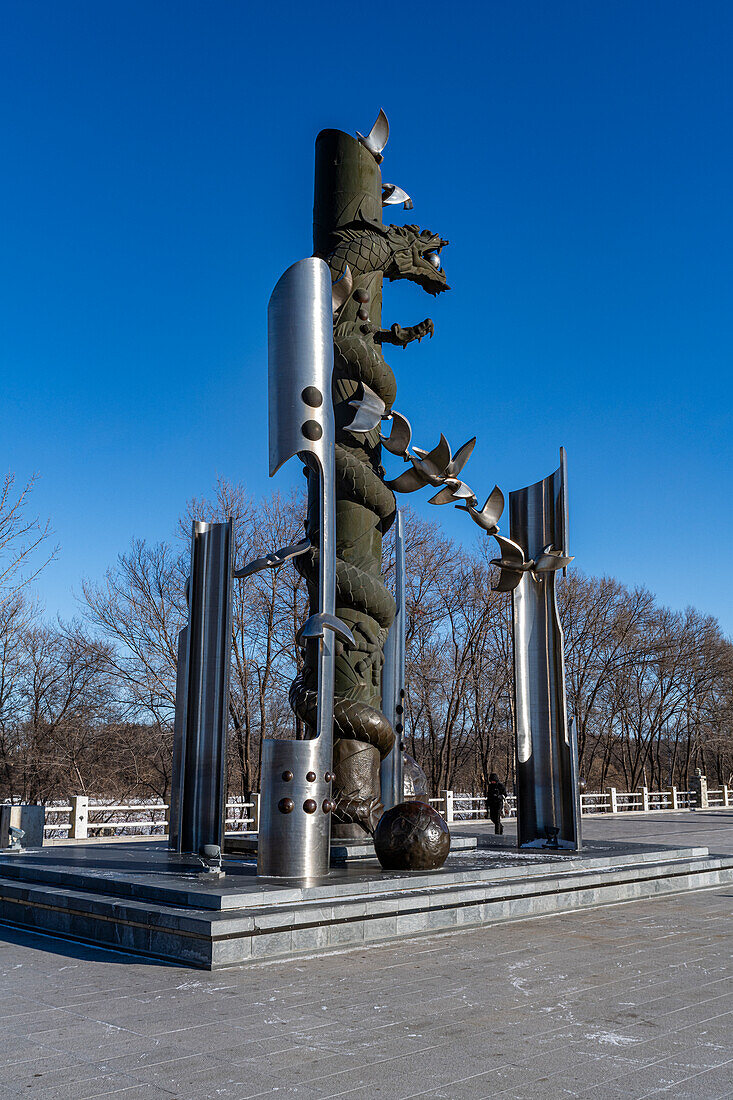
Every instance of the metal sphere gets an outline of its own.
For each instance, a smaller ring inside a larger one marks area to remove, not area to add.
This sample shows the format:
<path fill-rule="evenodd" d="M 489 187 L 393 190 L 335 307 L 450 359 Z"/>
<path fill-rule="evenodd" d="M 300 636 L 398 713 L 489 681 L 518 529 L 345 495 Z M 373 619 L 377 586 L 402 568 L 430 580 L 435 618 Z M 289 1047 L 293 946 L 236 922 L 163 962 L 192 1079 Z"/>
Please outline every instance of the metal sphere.
<path fill-rule="evenodd" d="M 375 851 L 382 867 L 386 870 L 433 870 L 441 867 L 450 851 L 450 834 L 447 824 L 437 812 L 426 803 L 412 801 L 399 804 L 384 813 L 377 826 L 374 836 Z"/>

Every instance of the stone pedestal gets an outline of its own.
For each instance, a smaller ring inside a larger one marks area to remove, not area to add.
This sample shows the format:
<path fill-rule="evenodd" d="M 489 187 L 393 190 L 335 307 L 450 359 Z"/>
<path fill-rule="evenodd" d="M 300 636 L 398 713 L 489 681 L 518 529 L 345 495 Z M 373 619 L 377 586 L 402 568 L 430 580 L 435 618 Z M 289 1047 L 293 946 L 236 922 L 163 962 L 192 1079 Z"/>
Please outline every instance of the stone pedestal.
<path fill-rule="evenodd" d="M 695 809 L 707 809 L 709 806 L 707 781 L 706 776 L 702 775 L 701 770 L 697 768 L 695 775 L 691 777 L 689 784 L 689 788 L 695 798 Z"/>
<path fill-rule="evenodd" d="M 44 838 L 45 805 L 6 805 L 0 806 L 0 849 L 42 847 Z M 12 829 L 22 830 L 24 835 L 19 837 L 11 832 Z"/>

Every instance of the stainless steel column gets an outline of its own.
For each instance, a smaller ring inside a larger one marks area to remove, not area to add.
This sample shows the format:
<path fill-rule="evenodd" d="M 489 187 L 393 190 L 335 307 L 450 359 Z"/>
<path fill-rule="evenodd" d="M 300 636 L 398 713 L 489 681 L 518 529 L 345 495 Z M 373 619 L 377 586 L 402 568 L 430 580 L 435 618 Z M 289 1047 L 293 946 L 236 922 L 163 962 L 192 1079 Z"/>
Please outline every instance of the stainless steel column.
<path fill-rule="evenodd" d="M 225 523 L 194 522 L 192 527 L 190 575 L 188 585 L 189 623 L 179 636 L 179 662 L 176 697 L 176 714 L 169 842 L 170 847 L 180 852 L 199 853 L 205 844 L 221 845 L 223 841 L 226 794 L 226 739 L 228 724 L 231 635 L 232 520 Z"/>
<path fill-rule="evenodd" d="M 513 593 L 514 676 L 517 756 L 518 840 L 520 846 L 543 844 L 554 834 L 560 847 L 580 848 L 580 820 L 577 810 L 577 755 L 568 727 L 566 708 L 563 636 L 556 600 L 556 571 L 526 571 Z M 509 495 L 511 539 L 522 547 L 527 560 L 539 561 L 549 548 L 567 555 L 567 479 L 565 450 L 561 449 L 561 465 L 550 477 Z"/>
<path fill-rule="evenodd" d="M 405 637 L 406 633 L 404 524 L 403 511 L 398 509 L 395 524 L 395 588 L 396 614 L 384 646 L 384 663 L 382 673 L 382 711 L 392 725 L 395 735 L 394 747 L 381 763 L 380 774 L 381 796 L 385 811 L 403 801 L 403 746 L 405 690 Z"/>
<path fill-rule="evenodd" d="M 307 741 L 265 739 L 263 745 L 260 826 L 258 841 L 258 874 L 266 877 L 311 878 L 328 873 L 330 858 L 331 788 L 335 639 L 334 630 L 342 626 L 335 617 L 335 434 L 331 387 L 333 368 L 333 330 L 330 271 L 324 261 L 312 256 L 291 266 L 282 276 L 272 294 L 268 310 L 270 469 L 271 477 L 285 461 L 297 454 L 320 481 L 319 564 L 319 613 L 309 618 L 299 635 L 306 645 L 318 646 L 317 737 Z"/>

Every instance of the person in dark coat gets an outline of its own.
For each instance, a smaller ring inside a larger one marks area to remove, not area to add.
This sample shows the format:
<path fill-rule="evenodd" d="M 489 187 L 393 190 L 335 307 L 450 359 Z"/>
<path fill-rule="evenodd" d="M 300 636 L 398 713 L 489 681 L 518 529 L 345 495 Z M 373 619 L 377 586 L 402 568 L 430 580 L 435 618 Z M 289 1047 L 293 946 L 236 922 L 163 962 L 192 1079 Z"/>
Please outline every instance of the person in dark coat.
<path fill-rule="evenodd" d="M 504 800 L 507 794 L 505 786 L 500 782 L 497 773 L 492 772 L 489 777 L 489 781 L 486 793 L 487 804 L 490 818 L 494 825 L 496 834 L 503 834 L 504 830 L 501 821 L 501 817 Z"/>

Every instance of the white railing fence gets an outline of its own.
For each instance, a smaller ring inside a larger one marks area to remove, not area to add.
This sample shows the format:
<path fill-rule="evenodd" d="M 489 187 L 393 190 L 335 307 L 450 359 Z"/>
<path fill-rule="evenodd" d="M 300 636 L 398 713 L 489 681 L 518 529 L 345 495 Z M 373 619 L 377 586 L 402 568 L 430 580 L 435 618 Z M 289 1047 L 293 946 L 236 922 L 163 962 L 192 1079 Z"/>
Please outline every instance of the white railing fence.
<path fill-rule="evenodd" d="M 122 837 L 141 836 L 162 837 L 168 834 L 169 806 L 160 800 L 122 804 L 108 803 L 85 796 L 73 796 L 69 803 L 47 803 L 46 811 L 45 835 L 47 839 L 86 839 L 104 837 Z M 237 797 L 226 802 L 225 835 L 257 831 L 259 823 L 259 794 L 255 794 L 249 802 Z"/>
<path fill-rule="evenodd" d="M 116 804 L 80 795 L 74 797 L 67 803 L 47 803 L 46 808 L 45 836 L 49 840 L 73 839 L 77 840 L 110 837 L 129 838 L 133 836 L 164 837 L 168 832 L 169 805 L 157 800 Z M 622 792 L 613 786 L 602 792 L 581 793 L 581 811 L 583 815 L 634 813 L 650 813 L 674 810 L 693 810 L 698 808 L 695 791 L 681 790 L 673 786 L 669 790 L 651 791 L 646 787 L 630 792 Z M 445 789 L 429 801 L 445 818 L 448 824 L 489 818 L 486 798 Z M 241 798 L 230 799 L 226 805 L 226 834 L 257 833 L 259 825 L 260 794 L 253 794 L 248 802 Z M 719 790 L 708 790 L 700 808 L 725 808 L 733 806 L 733 789 L 724 784 Z M 516 796 L 510 794 L 507 798 L 508 810 L 504 817 L 516 817 Z"/>
<path fill-rule="evenodd" d="M 664 791 L 651 791 L 646 787 L 630 792 L 623 792 L 612 786 L 603 792 L 582 793 L 580 797 L 582 815 L 615 814 L 627 812 L 646 813 L 675 810 L 693 810 L 698 808 L 696 792 L 688 790 L 681 790 L 674 786 Z M 430 803 L 442 814 L 448 823 L 489 818 L 485 797 L 467 795 L 444 789 L 438 798 L 430 798 Z M 699 808 L 726 808 L 733 805 L 733 789 L 724 784 L 720 790 L 708 790 L 705 799 Z M 503 817 L 516 817 L 516 796 L 507 796 L 508 811 Z"/>

